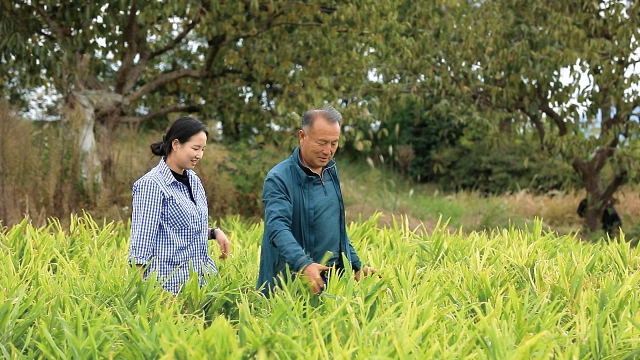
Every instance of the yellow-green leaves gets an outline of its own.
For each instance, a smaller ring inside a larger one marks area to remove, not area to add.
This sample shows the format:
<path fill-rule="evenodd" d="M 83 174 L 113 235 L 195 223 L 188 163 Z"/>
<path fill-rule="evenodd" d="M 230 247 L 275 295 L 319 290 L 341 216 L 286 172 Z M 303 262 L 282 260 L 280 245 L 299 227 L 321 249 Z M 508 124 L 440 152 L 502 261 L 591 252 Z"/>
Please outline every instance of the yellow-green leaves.
<path fill-rule="evenodd" d="M 68 229 L 55 222 L 44 228 L 33 228 L 26 220 L 0 233 L 0 344 L 0 354 L 5 357 L 102 358 L 322 358 L 432 358 L 543 359 L 551 357 L 620 358 L 637 355 L 640 335 L 639 252 L 624 243 L 592 244 L 545 232 L 539 220 L 528 230 L 507 229 L 463 235 L 452 234 L 444 227 L 431 228 L 428 235 L 414 233 L 405 219 L 396 219 L 390 228 L 376 227 L 378 214 L 367 221 L 349 224 L 348 233 L 363 262 L 376 267 L 382 277 L 372 276 L 357 282 L 348 273 L 341 277 L 331 276 L 325 291 L 319 296 L 310 295 L 305 283 L 293 279 L 268 300 L 255 290 L 263 224 L 250 224 L 233 217 L 222 222 L 233 243 L 232 257 L 219 263 L 220 275 L 207 278 L 207 286 L 200 288 L 194 278 L 177 297 L 162 291 L 154 280 L 142 281 L 138 269 L 127 266 L 128 232 L 124 223 L 98 224 L 88 216 L 71 218 Z"/>

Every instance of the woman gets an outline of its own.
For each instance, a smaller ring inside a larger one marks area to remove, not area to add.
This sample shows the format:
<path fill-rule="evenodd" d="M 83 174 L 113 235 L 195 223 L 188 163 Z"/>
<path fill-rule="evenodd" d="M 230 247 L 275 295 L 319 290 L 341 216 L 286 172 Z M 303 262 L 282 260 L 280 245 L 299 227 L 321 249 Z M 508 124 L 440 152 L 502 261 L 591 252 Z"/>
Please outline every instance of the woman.
<path fill-rule="evenodd" d="M 167 291 L 177 294 L 188 279 L 191 271 L 198 274 L 202 283 L 204 274 L 217 274 L 217 268 L 208 254 L 208 239 L 216 239 L 222 252 L 221 259 L 226 258 L 229 252 L 230 242 L 222 230 L 208 227 L 208 205 L 203 185 L 193 169 L 202 157 L 206 146 L 208 131 L 203 123 L 191 117 L 181 117 L 173 123 L 161 141 L 151 145 L 152 154 L 162 157 L 159 164 L 135 182 L 132 188 L 133 196 L 129 261 L 144 269 L 144 279 L 154 272 Z"/>

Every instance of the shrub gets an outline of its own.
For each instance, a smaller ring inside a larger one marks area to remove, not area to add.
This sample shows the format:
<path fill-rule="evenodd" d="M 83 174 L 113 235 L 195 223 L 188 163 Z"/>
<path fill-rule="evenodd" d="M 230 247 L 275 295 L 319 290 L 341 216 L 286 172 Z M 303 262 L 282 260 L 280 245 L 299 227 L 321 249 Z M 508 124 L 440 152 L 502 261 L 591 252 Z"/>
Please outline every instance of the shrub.
<path fill-rule="evenodd" d="M 221 215 L 227 215 L 238 214 L 244 217 L 253 218 L 261 218 L 263 209 L 261 199 L 263 183 L 268 171 L 279 162 L 290 156 L 290 152 L 284 151 L 273 146 L 268 145 L 257 147 L 253 147 L 243 143 L 238 143 L 227 147 L 222 161 L 217 162 L 215 172 L 216 176 L 215 181 L 211 182 L 208 194 L 213 200 L 211 206 L 212 212 Z"/>
<path fill-rule="evenodd" d="M 44 224 L 47 217 L 67 217 L 72 211 L 79 212 L 84 208 L 96 206 L 94 189 L 85 187 L 80 172 L 80 162 L 76 139 L 66 122 L 35 122 L 22 119 L 12 111 L 6 101 L 0 101 L 0 184 L 0 218 L 10 224 L 20 220 L 26 214 L 39 224 Z"/>
<path fill-rule="evenodd" d="M 564 189 L 580 187 L 581 182 L 574 170 L 560 159 L 550 158 L 542 151 L 534 145 L 526 143 L 507 143 L 493 144 L 485 140 L 470 142 L 462 142 L 458 146 L 443 149 L 433 154 L 431 166 L 437 171 L 433 178 L 446 191 L 474 190 L 486 193 L 497 194 L 525 189 L 543 193 L 553 189 Z"/>

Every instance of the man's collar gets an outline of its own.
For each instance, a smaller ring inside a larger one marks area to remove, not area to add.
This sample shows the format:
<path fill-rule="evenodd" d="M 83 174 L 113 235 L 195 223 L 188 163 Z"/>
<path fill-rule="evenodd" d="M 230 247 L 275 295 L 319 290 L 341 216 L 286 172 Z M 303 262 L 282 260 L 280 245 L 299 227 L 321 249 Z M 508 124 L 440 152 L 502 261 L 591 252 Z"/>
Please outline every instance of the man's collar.
<path fill-rule="evenodd" d="M 321 176 L 321 175 L 314 172 L 306 165 L 302 162 L 301 155 L 300 156 L 299 145 L 294 151 L 294 156 L 299 167 L 309 176 Z M 321 170 L 323 172 L 327 169 L 332 167 L 335 166 L 335 159 L 332 158 L 327 164 L 328 165 L 323 166 Z"/>

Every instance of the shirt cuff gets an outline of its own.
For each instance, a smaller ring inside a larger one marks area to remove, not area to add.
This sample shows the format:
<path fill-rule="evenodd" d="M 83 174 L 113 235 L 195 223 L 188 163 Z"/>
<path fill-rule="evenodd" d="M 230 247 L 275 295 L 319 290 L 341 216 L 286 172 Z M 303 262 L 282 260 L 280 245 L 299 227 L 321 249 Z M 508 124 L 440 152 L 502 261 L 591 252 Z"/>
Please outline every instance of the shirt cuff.
<path fill-rule="evenodd" d="M 294 270 L 295 272 L 299 272 L 301 271 L 313 262 L 313 260 L 308 257 L 301 257 L 294 265 Z"/>
<path fill-rule="evenodd" d="M 360 271 L 362 267 L 362 265 L 361 261 L 356 261 L 358 262 L 352 262 L 352 267 L 353 271 Z"/>
<path fill-rule="evenodd" d="M 146 265 L 149 263 L 148 259 L 141 257 L 131 257 L 129 258 L 129 262 L 130 264 L 139 265 Z"/>

